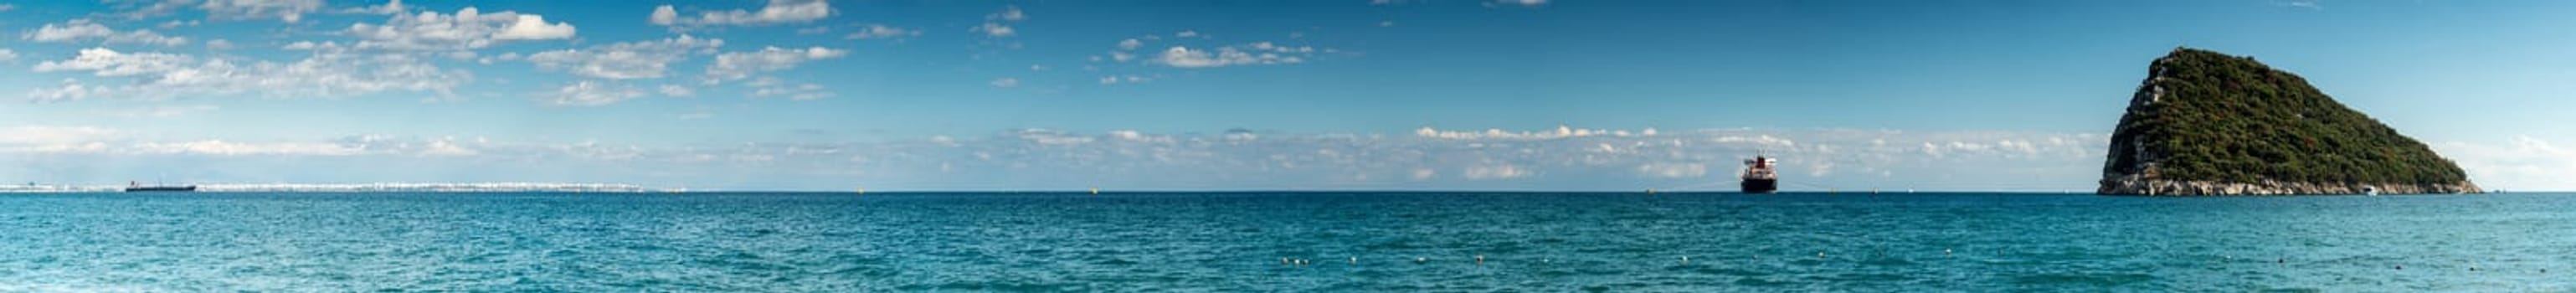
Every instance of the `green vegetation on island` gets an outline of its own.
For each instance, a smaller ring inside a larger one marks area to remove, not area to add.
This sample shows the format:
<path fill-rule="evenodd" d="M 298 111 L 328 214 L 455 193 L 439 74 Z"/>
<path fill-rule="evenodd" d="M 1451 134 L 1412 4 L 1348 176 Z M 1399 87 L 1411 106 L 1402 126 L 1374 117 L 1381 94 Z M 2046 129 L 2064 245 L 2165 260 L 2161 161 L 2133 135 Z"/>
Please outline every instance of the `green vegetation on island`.
<path fill-rule="evenodd" d="M 2114 133 L 2108 154 L 2102 194 L 2282 194 L 2359 193 L 2344 189 L 2320 190 L 2285 186 L 2361 186 L 2407 193 L 2476 192 L 2461 168 L 2436 154 L 2424 144 L 2338 102 L 2294 74 L 2271 68 L 2250 58 L 2191 48 L 2179 48 L 2150 65 L 2150 77 L 2142 84 Z M 2244 189 L 2173 190 L 2148 186 L 2141 182 L 2191 182 L 2255 186 Z"/>

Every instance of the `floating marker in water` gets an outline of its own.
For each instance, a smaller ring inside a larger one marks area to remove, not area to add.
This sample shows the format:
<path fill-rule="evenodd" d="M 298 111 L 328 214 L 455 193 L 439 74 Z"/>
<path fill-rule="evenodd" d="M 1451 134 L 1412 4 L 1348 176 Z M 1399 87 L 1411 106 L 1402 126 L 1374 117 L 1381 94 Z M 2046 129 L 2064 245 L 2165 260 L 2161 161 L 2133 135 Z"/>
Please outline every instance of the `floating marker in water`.
<path fill-rule="evenodd" d="M 1418 264 L 1427 262 L 1427 258 L 1421 257 L 1417 257 L 1416 261 L 1417 263 Z"/>
<path fill-rule="evenodd" d="M 1476 255 L 1475 256 L 1475 260 L 1477 264 L 1481 265 L 1484 261 L 1485 257 L 1480 254 Z"/>
<path fill-rule="evenodd" d="M 1286 257 L 1284 257 L 1280 258 L 1280 260 L 1283 265 L 1293 265 L 1293 263 L 1290 259 Z"/>
<path fill-rule="evenodd" d="M 1686 256 L 1682 256 L 1681 258 L 1680 256 L 1680 261 L 1685 264 L 1689 263 L 1689 258 Z"/>
<path fill-rule="evenodd" d="M 1826 258 L 1826 253 L 1820 251 L 1817 253 L 1817 257 L 1820 258 Z"/>
<path fill-rule="evenodd" d="M 1953 254 L 1951 249 L 1946 249 L 1945 248 L 1944 253 L 1945 256 Z"/>
<path fill-rule="evenodd" d="M 1349 263 L 1352 264 L 1356 264 L 1356 257 L 1353 257 L 1349 258 Z"/>

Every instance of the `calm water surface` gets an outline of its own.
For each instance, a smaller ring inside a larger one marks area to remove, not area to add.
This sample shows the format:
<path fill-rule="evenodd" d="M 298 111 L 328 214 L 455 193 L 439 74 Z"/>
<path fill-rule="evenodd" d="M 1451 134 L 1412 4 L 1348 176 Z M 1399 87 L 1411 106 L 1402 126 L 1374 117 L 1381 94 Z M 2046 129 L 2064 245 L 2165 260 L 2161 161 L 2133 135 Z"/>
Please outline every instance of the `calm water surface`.
<path fill-rule="evenodd" d="M 2039 194 L 1862 194 L 1412 193 L 901 194 L 591 194 L 219 193 L 0 195 L 0 291 L 340 291 L 419 290 L 616 292 L 631 291 L 1546 291 L 2576 291 L 2576 195 L 2523 193 L 2479 196 L 2156 198 Z"/>

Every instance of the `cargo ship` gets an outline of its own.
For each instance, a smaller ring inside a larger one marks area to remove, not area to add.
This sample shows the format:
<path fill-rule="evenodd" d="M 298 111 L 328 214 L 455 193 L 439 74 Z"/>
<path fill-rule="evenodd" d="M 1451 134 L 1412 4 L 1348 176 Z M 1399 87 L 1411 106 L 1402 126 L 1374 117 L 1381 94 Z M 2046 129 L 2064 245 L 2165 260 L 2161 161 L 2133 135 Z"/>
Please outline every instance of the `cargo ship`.
<path fill-rule="evenodd" d="M 129 186 L 123 189 L 126 192 L 195 192 L 198 186 L 192 185 L 175 186 L 171 185 L 160 185 L 148 186 L 140 185 L 139 182 L 133 182 L 129 181 Z"/>
<path fill-rule="evenodd" d="M 1775 170 L 1776 160 L 1762 156 L 1758 156 L 1752 159 L 1745 160 L 1746 168 L 1740 175 L 1742 192 L 1750 194 L 1763 193 L 1772 193 L 1777 191 L 1777 178 Z"/>

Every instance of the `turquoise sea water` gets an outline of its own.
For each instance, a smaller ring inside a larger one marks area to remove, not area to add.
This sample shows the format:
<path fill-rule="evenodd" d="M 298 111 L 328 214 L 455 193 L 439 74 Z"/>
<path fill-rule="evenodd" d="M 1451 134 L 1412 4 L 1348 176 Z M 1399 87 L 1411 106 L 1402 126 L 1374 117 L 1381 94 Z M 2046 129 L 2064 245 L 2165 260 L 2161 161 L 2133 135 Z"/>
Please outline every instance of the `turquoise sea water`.
<path fill-rule="evenodd" d="M 2576 195 L 2392 196 L 2158 198 L 2044 194 L 1851 194 L 1433 193 L 855 194 L 281 193 L 115 194 L 0 194 L 0 291 L 334 291 L 423 290 L 615 292 L 640 291 L 1503 291 L 1684 291 L 2568 291 L 2576 288 Z"/>

